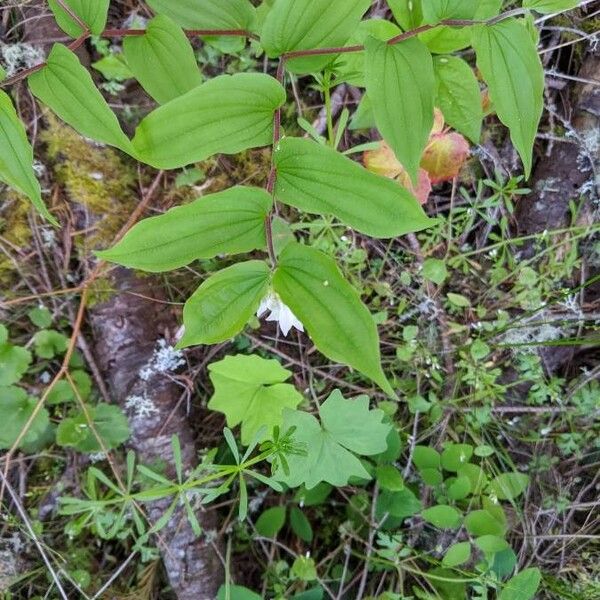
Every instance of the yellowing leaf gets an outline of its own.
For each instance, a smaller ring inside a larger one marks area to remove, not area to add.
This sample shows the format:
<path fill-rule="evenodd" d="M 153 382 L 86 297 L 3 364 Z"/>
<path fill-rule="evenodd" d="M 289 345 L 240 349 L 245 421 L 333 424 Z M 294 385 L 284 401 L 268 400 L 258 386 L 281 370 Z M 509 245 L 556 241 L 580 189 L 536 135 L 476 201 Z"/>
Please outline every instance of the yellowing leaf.
<path fill-rule="evenodd" d="M 364 152 L 364 163 L 367 169 L 374 173 L 397 180 L 399 184 L 406 188 L 418 199 L 421 204 L 426 204 L 432 189 L 431 181 L 427 172 L 423 168 L 419 169 L 418 182 L 416 186 L 414 186 L 408 174 L 396 157 L 388 144 L 384 141 L 382 141 L 379 148 Z"/>
<path fill-rule="evenodd" d="M 448 133 L 439 135 L 433 137 L 426 148 L 421 161 L 421 167 L 425 169 L 429 175 L 433 184 L 451 180 L 459 174 L 460 170 L 466 161 L 469 155 L 469 145 L 466 139 L 461 135 L 457 133 Z"/>

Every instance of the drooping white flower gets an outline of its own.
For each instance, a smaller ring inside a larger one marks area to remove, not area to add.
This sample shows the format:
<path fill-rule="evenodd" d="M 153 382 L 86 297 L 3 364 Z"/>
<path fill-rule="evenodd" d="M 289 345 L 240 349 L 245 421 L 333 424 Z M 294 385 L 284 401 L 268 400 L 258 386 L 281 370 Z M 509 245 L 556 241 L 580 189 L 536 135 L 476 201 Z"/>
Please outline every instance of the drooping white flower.
<path fill-rule="evenodd" d="M 293 326 L 299 331 L 303 332 L 304 328 L 300 320 L 296 317 L 288 306 L 284 304 L 278 295 L 270 291 L 262 301 L 257 312 L 257 317 L 260 318 L 268 311 L 271 313 L 266 317 L 266 321 L 277 322 L 284 336 L 287 336 Z"/>

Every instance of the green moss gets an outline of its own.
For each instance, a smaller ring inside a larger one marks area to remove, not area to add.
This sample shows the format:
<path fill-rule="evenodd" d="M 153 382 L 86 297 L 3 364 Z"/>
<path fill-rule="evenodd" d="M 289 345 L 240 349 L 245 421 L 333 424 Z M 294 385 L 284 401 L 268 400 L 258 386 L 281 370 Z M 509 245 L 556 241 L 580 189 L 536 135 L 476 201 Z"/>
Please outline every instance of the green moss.
<path fill-rule="evenodd" d="M 107 246 L 127 220 L 138 200 L 135 190 L 137 175 L 135 168 L 114 149 L 89 142 L 50 114 L 47 119 L 47 126 L 40 136 L 46 147 L 47 156 L 52 166 L 57 182 L 62 186 L 68 202 L 77 204 L 85 208 L 85 218 L 76 219 L 77 226 L 83 226 L 84 231 L 75 238 L 76 244 L 86 252 Z M 77 216 L 77 211 L 71 208 L 71 212 Z"/>
<path fill-rule="evenodd" d="M 0 236 L 7 252 L 13 254 L 12 249 L 22 249 L 29 246 L 32 236 L 28 217 L 30 202 L 15 192 L 7 189 L 2 194 L 2 198 L 0 214 Z M 16 273 L 15 263 L 4 252 L 0 252 L 0 284 L 8 289 Z"/>

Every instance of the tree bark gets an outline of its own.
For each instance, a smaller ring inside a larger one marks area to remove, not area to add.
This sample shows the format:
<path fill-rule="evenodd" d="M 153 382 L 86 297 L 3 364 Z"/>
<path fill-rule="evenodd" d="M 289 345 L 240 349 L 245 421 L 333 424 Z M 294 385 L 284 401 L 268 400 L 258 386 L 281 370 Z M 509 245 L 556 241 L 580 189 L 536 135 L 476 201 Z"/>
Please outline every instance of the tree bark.
<path fill-rule="evenodd" d="M 145 397 L 156 409 L 152 414 L 141 414 L 133 408 L 126 409 L 132 433 L 129 445 L 135 451 L 139 461 L 148 465 L 163 460 L 167 465 L 167 475 L 174 478 L 173 457 L 171 447 L 171 436 L 178 435 L 181 445 L 184 472 L 196 465 L 197 453 L 194 436 L 188 422 L 184 403 L 180 402 L 181 388 L 164 373 L 140 374 L 150 364 L 160 339 L 170 339 L 178 324 L 170 311 L 157 295 L 160 286 L 151 278 L 138 279 L 131 271 L 118 268 L 114 275 L 114 286 L 119 292 L 108 301 L 90 311 L 100 368 L 105 373 L 116 403 L 123 407 L 131 396 Z M 183 508 L 177 510 L 168 525 L 160 532 L 162 556 L 169 581 L 179 600 L 214 600 L 219 586 L 223 581 L 223 571 L 218 546 L 194 535 Z M 169 505 L 170 501 L 158 501 L 147 505 L 150 523 L 157 522 Z M 210 509 L 197 515 L 204 532 L 216 531 L 216 516 Z"/>

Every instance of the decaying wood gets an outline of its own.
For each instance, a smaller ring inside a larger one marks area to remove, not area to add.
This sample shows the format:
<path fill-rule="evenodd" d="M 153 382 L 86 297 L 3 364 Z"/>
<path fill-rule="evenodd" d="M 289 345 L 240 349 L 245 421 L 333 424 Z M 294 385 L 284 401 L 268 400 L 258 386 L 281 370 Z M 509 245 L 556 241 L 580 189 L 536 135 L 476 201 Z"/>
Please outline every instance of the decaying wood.
<path fill-rule="evenodd" d="M 539 161 L 533 177 L 533 193 L 518 203 L 517 220 L 520 235 L 529 235 L 566 226 L 569 214 L 569 205 L 571 201 L 578 202 L 583 195 L 587 195 L 594 184 L 598 185 L 600 173 L 600 60 L 599 54 L 589 54 L 580 70 L 579 77 L 587 80 L 591 83 L 576 85 L 572 93 L 573 105 L 572 115 L 566 115 L 563 125 L 570 127 L 565 142 L 555 142 L 549 154 Z"/>
<path fill-rule="evenodd" d="M 168 476 L 174 477 L 171 437 L 176 434 L 181 442 L 183 468 L 189 471 L 197 462 L 197 450 L 194 437 L 187 418 L 185 402 L 180 402 L 182 390 L 169 375 L 149 369 L 161 340 L 171 341 L 177 322 L 168 307 L 156 294 L 160 287 L 152 278 L 139 279 L 127 269 L 116 269 L 114 276 L 114 286 L 119 292 L 108 301 L 92 310 L 91 317 L 96 342 L 95 348 L 101 369 L 107 377 L 115 402 L 125 407 L 128 399 L 133 397 L 144 398 L 153 409 L 150 413 L 131 407 L 127 409 L 132 435 L 128 445 L 135 451 L 139 461 L 145 464 L 166 463 Z M 194 534 L 183 509 L 178 509 L 169 523 L 160 533 L 162 554 L 167 576 L 179 600 L 214 600 L 218 587 L 223 581 L 223 571 L 218 546 Z M 149 520 L 154 523 L 162 516 L 169 505 L 169 500 L 147 504 Z M 216 518 L 212 511 L 198 512 L 198 519 L 204 531 L 210 533 L 216 531 Z"/>

